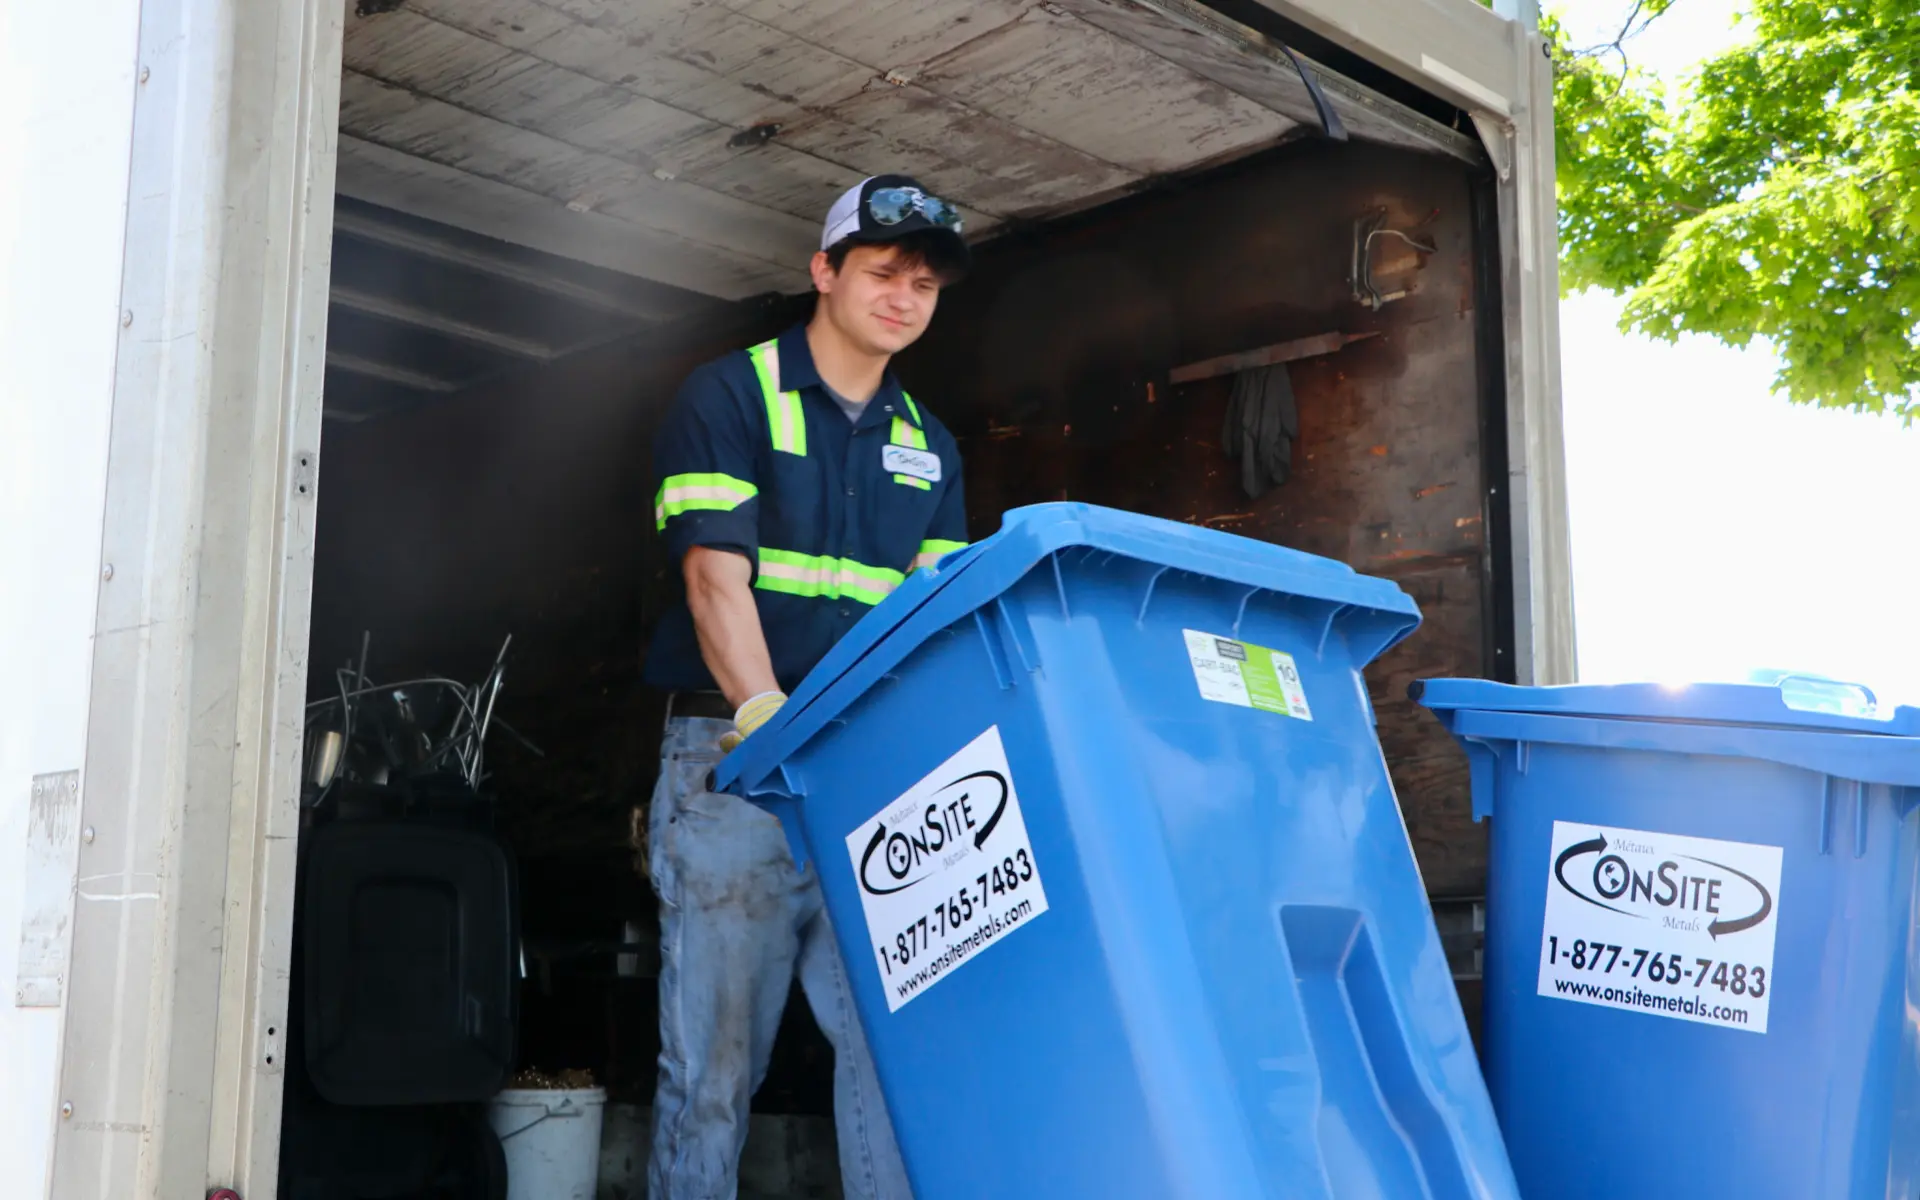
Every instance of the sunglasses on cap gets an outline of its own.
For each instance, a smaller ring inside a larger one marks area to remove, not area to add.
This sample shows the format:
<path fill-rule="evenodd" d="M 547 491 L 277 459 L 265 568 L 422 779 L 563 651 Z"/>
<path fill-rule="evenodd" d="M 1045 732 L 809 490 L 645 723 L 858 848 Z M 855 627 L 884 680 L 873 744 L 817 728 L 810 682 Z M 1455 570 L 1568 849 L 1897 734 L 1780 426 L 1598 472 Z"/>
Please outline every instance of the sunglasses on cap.
<path fill-rule="evenodd" d="M 881 225 L 896 225 L 917 212 L 934 225 L 957 233 L 961 231 L 962 219 L 959 210 L 949 203 L 918 188 L 893 186 L 874 190 L 866 201 L 869 214 Z"/>

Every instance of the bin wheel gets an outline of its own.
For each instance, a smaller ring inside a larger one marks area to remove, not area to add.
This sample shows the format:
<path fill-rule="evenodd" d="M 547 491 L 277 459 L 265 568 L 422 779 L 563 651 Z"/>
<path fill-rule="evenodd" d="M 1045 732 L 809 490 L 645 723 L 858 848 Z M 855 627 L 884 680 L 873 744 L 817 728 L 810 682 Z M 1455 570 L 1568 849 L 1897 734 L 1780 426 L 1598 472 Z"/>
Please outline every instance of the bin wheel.
<path fill-rule="evenodd" d="M 456 1118 L 444 1178 L 451 1178 L 456 1184 L 454 1195 L 463 1200 L 506 1200 L 508 1189 L 508 1170 L 505 1149 L 489 1123 L 485 1110 L 476 1106 Z"/>
<path fill-rule="evenodd" d="M 476 1157 L 475 1200 L 506 1200 L 509 1182 L 505 1148 L 485 1117 L 481 1115 L 472 1125 L 473 1149 Z"/>

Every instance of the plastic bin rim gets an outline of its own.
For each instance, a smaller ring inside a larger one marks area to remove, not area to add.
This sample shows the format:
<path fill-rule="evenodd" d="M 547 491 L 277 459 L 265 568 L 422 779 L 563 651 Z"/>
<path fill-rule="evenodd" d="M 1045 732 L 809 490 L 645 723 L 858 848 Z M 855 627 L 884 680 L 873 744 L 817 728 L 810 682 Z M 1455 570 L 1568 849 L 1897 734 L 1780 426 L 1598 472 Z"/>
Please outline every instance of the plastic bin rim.
<path fill-rule="evenodd" d="M 1716 681 L 1676 685 L 1654 682 L 1525 686 L 1467 677 L 1416 681 L 1409 686 L 1409 696 L 1445 720 L 1448 713 L 1459 711 L 1522 713 L 1608 720 L 1632 720 L 1764 730 L 1851 734 L 1899 738 L 1920 737 L 1920 708 L 1900 706 L 1883 719 L 1797 709 L 1786 704 L 1778 685 Z"/>
<path fill-rule="evenodd" d="M 1833 730 L 1759 728 L 1734 725 L 1472 709 L 1460 709 L 1448 714 L 1447 730 L 1472 753 L 1476 746 L 1500 756 L 1510 753 L 1520 756 L 1526 746 L 1565 746 L 1611 751 L 1638 751 L 1774 763 L 1844 780 L 1920 789 L 1920 739 L 1878 736 Z M 1474 802 L 1477 817 L 1491 801 L 1476 778 Z"/>
<path fill-rule="evenodd" d="M 1036 566 L 1061 551 L 1080 547 L 1237 583 L 1253 590 L 1298 596 L 1405 620 L 1381 651 L 1410 633 L 1421 623 L 1417 604 L 1394 582 L 1357 573 L 1348 565 L 1293 549 L 1209 529 L 1077 502 L 1058 502 L 1010 509 L 996 534 L 946 557 L 932 570 L 918 572 L 857 624 L 810 673 L 776 717 L 716 766 L 712 784 L 717 790 L 754 791 L 884 672 L 871 666 L 884 649 L 890 668 L 933 633 L 995 600 Z M 937 608 L 938 622 L 914 620 L 924 610 Z"/>

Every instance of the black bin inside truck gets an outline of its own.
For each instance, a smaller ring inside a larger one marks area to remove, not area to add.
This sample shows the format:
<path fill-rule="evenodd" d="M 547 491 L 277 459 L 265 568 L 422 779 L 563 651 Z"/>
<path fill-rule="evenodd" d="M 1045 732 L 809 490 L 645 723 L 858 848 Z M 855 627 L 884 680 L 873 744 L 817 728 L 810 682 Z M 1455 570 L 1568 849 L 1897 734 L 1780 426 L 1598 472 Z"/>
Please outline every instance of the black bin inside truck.
<path fill-rule="evenodd" d="M 489 734 L 484 787 L 494 829 L 516 862 L 521 943 L 516 1065 L 551 1071 L 583 1067 L 609 1089 L 603 1193 L 641 1196 L 657 1036 L 655 899 L 636 865 L 630 830 L 654 783 L 663 701 L 638 682 L 646 638 L 677 584 L 655 541 L 649 438 L 691 367 L 804 320 L 811 302 L 796 285 L 725 296 L 647 276 L 633 257 L 597 251 L 591 228 L 538 250 L 494 235 L 507 219 L 455 187 L 437 220 L 431 171 L 406 188 L 355 185 L 353 161 L 437 150 L 402 144 L 391 122 L 429 107 L 424 83 L 398 98 L 391 39 L 426 35 L 375 16 L 350 20 L 343 135 L 310 659 L 316 701 L 367 645 L 369 677 L 481 679 L 511 634 L 497 714 L 515 735 Z M 1284 136 L 1027 218 L 1000 220 L 977 245 L 973 275 L 943 296 L 929 334 L 896 362 L 905 387 L 956 432 L 964 456 L 971 537 L 990 534 L 1007 508 L 1045 500 L 1082 500 L 1200 524 L 1336 558 L 1399 583 L 1421 604 L 1425 625 L 1368 672 L 1382 742 L 1471 1021 L 1478 1011 L 1475 915 L 1486 867 L 1485 833 L 1471 822 L 1465 760 L 1404 698 L 1414 677 L 1509 674 L 1512 630 L 1504 550 L 1505 424 L 1490 171 L 1468 139 L 1429 121 L 1426 147 L 1328 140 L 1304 116 Z M 742 1187 L 770 1196 L 834 1195 L 829 1052 L 802 1003 L 792 1003 L 755 1111 Z M 1253 496 L 1223 437 L 1236 387 L 1257 400 L 1260 385 L 1292 394 L 1284 480 Z M 778 190 L 784 128 L 728 150 L 734 180 Z M 851 175 L 895 168 L 871 145 L 842 147 Z M 779 203 L 823 213 L 831 188 Z M 443 82 L 439 104 L 485 106 Z M 506 172 L 463 158 L 458 170 Z"/>

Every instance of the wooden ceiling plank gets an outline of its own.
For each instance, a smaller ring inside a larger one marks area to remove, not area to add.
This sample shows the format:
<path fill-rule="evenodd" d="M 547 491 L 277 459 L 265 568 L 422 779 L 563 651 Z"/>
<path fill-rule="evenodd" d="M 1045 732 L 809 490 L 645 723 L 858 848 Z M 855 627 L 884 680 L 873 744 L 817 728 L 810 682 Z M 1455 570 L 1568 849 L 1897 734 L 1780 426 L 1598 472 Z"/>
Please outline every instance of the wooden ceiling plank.
<path fill-rule="evenodd" d="M 841 191 L 862 179 L 862 173 L 774 142 L 748 149 L 728 145 L 739 130 L 517 50 L 505 50 L 483 36 L 404 9 L 384 24 L 398 47 L 391 63 L 376 57 L 351 64 L 358 73 L 447 100 L 467 110 L 621 160 L 664 180 L 711 190 L 808 220 L 817 219 Z M 434 45 L 435 56 L 419 53 L 416 43 Z"/>
<path fill-rule="evenodd" d="M 682 108 L 736 130 L 769 121 L 783 126 L 773 142 L 748 150 L 703 138 L 659 150 L 664 168 L 724 186 L 769 160 L 765 201 L 812 218 L 808 202 L 824 207 L 837 192 L 824 181 L 835 167 L 849 183 L 877 170 L 903 170 L 981 215 L 969 228 L 989 229 L 1001 215 L 1046 212 L 1088 192 L 1108 192 L 1136 178 L 1135 174 L 919 87 L 887 85 L 873 66 L 816 49 L 833 67 L 803 69 L 791 61 L 807 45 L 780 31 L 736 20 L 711 64 L 694 52 L 713 25 L 690 24 L 682 2 L 634 5 L 608 0 L 565 0 L 528 5 L 522 0 L 412 0 L 423 13 L 551 63 Z M 789 154 L 826 164 L 819 189 L 780 181 L 787 172 L 811 177 L 809 166 L 770 161 Z M 974 37 L 987 19 L 955 22 L 947 9 L 948 23 Z M 721 74 L 722 67 L 745 72 L 742 81 Z"/>
<path fill-rule="evenodd" d="M 1191 0 L 1055 0 L 1058 6 L 1078 18 L 1301 123 L 1318 127 L 1318 113 L 1299 75 L 1276 42 Z M 1352 136 L 1425 152 L 1438 152 L 1478 164 L 1483 158 L 1477 140 L 1303 58 Z"/>
<path fill-rule="evenodd" d="M 1108 161 L 1148 175 L 1176 172 L 1195 164 L 1274 143 L 1298 123 L 1064 12 L 1036 6 L 1020 20 L 927 65 L 918 83 Z"/>
<path fill-rule="evenodd" d="M 428 393 L 443 394 L 458 390 L 462 382 L 424 373 L 396 364 L 380 362 L 340 351 L 329 350 L 326 355 L 326 366 L 331 370 Z"/>
<path fill-rule="evenodd" d="M 783 36 L 827 49 L 883 75 L 892 70 L 910 71 L 913 67 L 950 52 L 1000 26 L 1016 21 L 1031 5 L 1030 0 L 971 0 L 961 5 L 949 0 L 720 0 L 736 14 L 779 31 Z"/>
<path fill-rule="evenodd" d="M 423 159 L 549 197 L 573 209 L 608 210 L 617 207 L 634 222 L 742 257 L 758 258 L 775 267 L 803 260 L 817 234 L 814 222 L 717 193 L 656 178 L 619 159 L 577 148 L 554 138 L 454 106 L 354 72 L 342 78 L 341 131 Z"/>
<path fill-rule="evenodd" d="M 803 259 L 793 269 L 762 262 L 598 212 L 575 213 L 546 196 L 344 134 L 339 149 L 339 189 L 346 195 L 513 243 L 723 299 L 736 300 L 773 291 L 795 292 L 808 286 Z"/>
<path fill-rule="evenodd" d="M 441 263 L 473 271 L 585 307 L 643 322 L 666 320 L 682 315 L 685 306 L 677 300 L 637 298 L 585 285 L 442 236 L 405 227 L 337 209 L 334 222 L 335 233 Z"/>
<path fill-rule="evenodd" d="M 549 362 L 565 349 L 450 317 L 437 311 L 334 283 L 330 290 L 330 302 L 335 306 L 472 345 L 540 363 Z"/>

